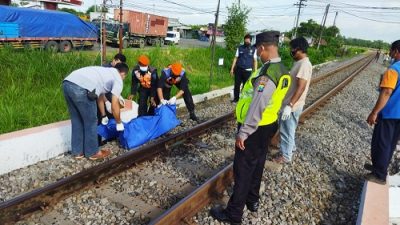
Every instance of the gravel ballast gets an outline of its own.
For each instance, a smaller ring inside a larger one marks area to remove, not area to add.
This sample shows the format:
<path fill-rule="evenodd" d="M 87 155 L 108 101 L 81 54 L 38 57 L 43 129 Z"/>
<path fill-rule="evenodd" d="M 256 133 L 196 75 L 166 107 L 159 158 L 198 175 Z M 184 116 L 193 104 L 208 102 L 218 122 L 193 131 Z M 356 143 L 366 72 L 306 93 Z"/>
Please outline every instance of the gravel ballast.
<path fill-rule="evenodd" d="M 358 76 L 325 106 L 302 125 L 298 129 L 296 134 L 297 148 L 293 162 L 282 167 L 275 165 L 274 170 L 266 168 L 264 173 L 261 191 L 262 195 L 260 201 L 261 207 L 257 215 L 252 215 L 246 208 L 242 224 L 255 224 L 259 225 L 280 224 L 324 224 L 328 225 L 345 224 L 356 224 L 362 188 L 364 182 L 363 175 L 367 173 L 363 168 L 363 164 L 370 161 L 370 144 L 373 128 L 367 125 L 366 119 L 373 107 L 378 96 L 377 89 L 380 77 L 385 69 L 381 64 L 373 63 Z M 199 224 L 221 224 L 209 216 L 209 207 L 193 218 Z M 395 161 L 400 161 L 399 152 L 397 152 Z M 269 161 L 273 157 L 269 156 Z"/>

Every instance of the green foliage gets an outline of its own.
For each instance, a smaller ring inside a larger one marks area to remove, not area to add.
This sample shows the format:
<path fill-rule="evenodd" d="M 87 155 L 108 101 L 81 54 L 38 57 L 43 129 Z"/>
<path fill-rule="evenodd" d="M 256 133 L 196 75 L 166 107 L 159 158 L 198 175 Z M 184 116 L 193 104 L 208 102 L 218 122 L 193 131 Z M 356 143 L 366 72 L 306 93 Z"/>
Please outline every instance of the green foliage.
<path fill-rule="evenodd" d="M 73 14 L 77 16 L 83 16 L 86 14 L 84 13 L 79 11 L 73 10 L 75 9 L 65 8 L 61 8 L 57 10 L 61 11 L 66 12 Z"/>
<path fill-rule="evenodd" d="M 0 122 L 0 133 L 8 132 L 69 119 L 69 116 L 64 98 L 62 93 L 61 84 L 64 78 L 73 71 L 82 67 L 93 65 L 99 65 L 100 59 L 98 52 L 82 52 L 60 53 L 55 54 L 44 51 L 30 50 L 0 49 L 0 92 L 0 114 L 2 118 Z M 210 49 L 205 48 L 182 49 L 175 47 L 168 48 L 153 48 L 144 50 L 132 49 L 123 50 L 131 68 L 137 63 L 137 59 L 140 54 L 145 54 L 150 57 L 152 66 L 157 67 L 160 75 L 161 69 L 176 61 L 183 63 L 190 81 L 190 88 L 193 94 L 208 92 L 208 87 L 210 64 Z M 216 89 L 232 85 L 233 81 L 229 74 L 230 63 L 233 59 L 233 54 L 222 48 L 216 47 L 216 63 L 219 58 L 225 58 L 225 66 L 217 67 L 213 76 L 212 89 Z M 124 82 L 123 96 L 127 97 L 130 93 L 131 77 L 129 73 Z M 118 51 L 117 50 L 107 53 L 107 58 L 111 59 Z"/>
<path fill-rule="evenodd" d="M 384 49 L 388 50 L 390 48 L 390 44 L 385 42 L 381 40 L 377 40 L 373 41 L 360 39 L 354 38 L 344 38 L 344 42 L 346 45 L 350 45 L 354 46 L 371 48 L 380 49 Z"/>
<path fill-rule="evenodd" d="M 237 48 L 237 47 L 243 39 L 244 36 L 246 32 L 246 26 L 248 19 L 248 17 L 250 10 L 242 4 L 240 8 L 238 4 L 234 3 L 233 3 L 231 7 L 227 7 L 228 11 L 228 17 L 224 27 L 224 31 L 225 37 L 226 48 L 231 51 Z"/>
<path fill-rule="evenodd" d="M 90 6 L 87 10 L 86 13 L 88 16 L 90 13 L 91 12 L 108 12 L 108 9 L 104 7 L 103 9 L 102 7 L 95 5 Z"/>

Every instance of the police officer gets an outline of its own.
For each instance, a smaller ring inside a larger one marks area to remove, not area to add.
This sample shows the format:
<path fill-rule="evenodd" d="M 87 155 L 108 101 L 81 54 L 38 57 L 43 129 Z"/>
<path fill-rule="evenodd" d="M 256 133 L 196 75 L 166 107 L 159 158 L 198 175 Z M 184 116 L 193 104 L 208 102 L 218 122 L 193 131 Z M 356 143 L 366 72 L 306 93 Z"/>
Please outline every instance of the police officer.
<path fill-rule="evenodd" d="M 189 89 L 189 81 L 185 71 L 180 63 L 173 63 L 163 70 L 160 79 L 159 79 L 157 91 L 161 104 L 176 104 L 176 99 L 182 96 L 190 115 L 190 119 L 197 122 L 199 121 L 194 111 L 195 107 L 191 93 Z M 174 84 L 179 90 L 177 94 L 174 97 L 170 98 L 171 89 Z"/>
<path fill-rule="evenodd" d="M 239 46 L 236 52 L 235 57 L 232 64 L 231 70 L 230 72 L 232 77 L 234 75 L 235 82 L 234 83 L 234 98 L 232 102 L 237 102 L 239 98 L 240 86 L 246 82 L 250 76 L 252 72 L 257 69 L 257 58 L 255 46 L 251 46 L 251 35 L 247 34 L 244 38 L 244 45 Z"/>
<path fill-rule="evenodd" d="M 138 64 L 133 68 L 132 73 L 131 95 L 127 98 L 130 100 L 134 99 L 136 94 L 139 93 L 139 103 L 138 116 L 154 115 L 154 110 L 157 105 L 157 99 L 156 101 L 157 91 L 157 85 L 158 79 L 157 70 L 153 67 L 149 65 L 150 61 L 148 57 L 144 55 L 140 55 L 138 59 Z M 150 102 L 150 107 L 148 107 L 148 102 Z"/>
<path fill-rule="evenodd" d="M 277 130 L 278 111 L 280 110 L 283 100 L 290 86 L 291 79 L 283 65 L 279 56 L 278 49 L 279 31 L 269 31 L 261 33 L 256 36 L 256 44 L 257 54 L 260 58 L 263 64 L 260 69 L 252 74 L 242 89 L 240 98 L 236 107 L 236 115 L 239 126 L 239 128 L 236 138 L 236 145 L 233 168 L 235 185 L 234 183 L 233 193 L 225 209 L 216 207 L 211 209 L 210 213 L 217 220 L 234 224 L 241 224 L 244 207 L 246 204 L 248 211 L 257 212 L 259 205 L 259 192 L 263 170 L 269 143 L 272 136 Z"/>

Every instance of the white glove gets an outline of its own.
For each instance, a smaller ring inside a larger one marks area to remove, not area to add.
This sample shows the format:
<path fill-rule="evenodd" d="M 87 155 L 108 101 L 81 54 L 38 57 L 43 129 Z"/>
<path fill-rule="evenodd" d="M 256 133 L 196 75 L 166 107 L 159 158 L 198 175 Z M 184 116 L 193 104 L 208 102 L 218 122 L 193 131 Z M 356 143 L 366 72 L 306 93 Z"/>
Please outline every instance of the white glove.
<path fill-rule="evenodd" d="M 117 123 L 116 126 L 116 130 L 119 131 L 124 131 L 124 127 L 123 123 Z"/>
<path fill-rule="evenodd" d="M 101 121 L 101 122 L 103 125 L 107 125 L 109 121 L 108 117 L 106 116 L 104 116 Z"/>
<path fill-rule="evenodd" d="M 162 99 L 161 102 L 162 105 L 164 105 L 168 104 L 168 101 L 164 99 Z"/>
<path fill-rule="evenodd" d="M 169 105 L 175 105 L 176 103 L 176 97 L 175 96 L 171 98 L 168 102 Z"/>
<path fill-rule="evenodd" d="M 284 121 L 290 118 L 292 110 L 292 108 L 288 105 L 286 106 L 285 106 L 283 111 L 282 114 L 281 119 Z"/>

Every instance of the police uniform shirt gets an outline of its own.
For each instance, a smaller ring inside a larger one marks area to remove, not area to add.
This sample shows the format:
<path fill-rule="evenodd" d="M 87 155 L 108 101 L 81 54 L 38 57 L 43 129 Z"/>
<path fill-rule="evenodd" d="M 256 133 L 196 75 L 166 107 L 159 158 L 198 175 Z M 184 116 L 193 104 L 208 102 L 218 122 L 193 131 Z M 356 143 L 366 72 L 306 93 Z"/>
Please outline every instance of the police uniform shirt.
<path fill-rule="evenodd" d="M 247 113 L 245 121 L 242 125 L 237 135 L 241 140 L 245 140 L 252 134 L 257 130 L 260 121 L 263 113 L 269 102 L 276 88 L 276 86 L 273 81 L 269 80 L 266 76 L 260 76 L 253 81 L 253 85 L 254 93 L 250 107 Z M 266 63 L 277 63 L 281 62 L 281 58 L 275 58 Z M 263 70 L 260 69 L 259 72 Z"/>

